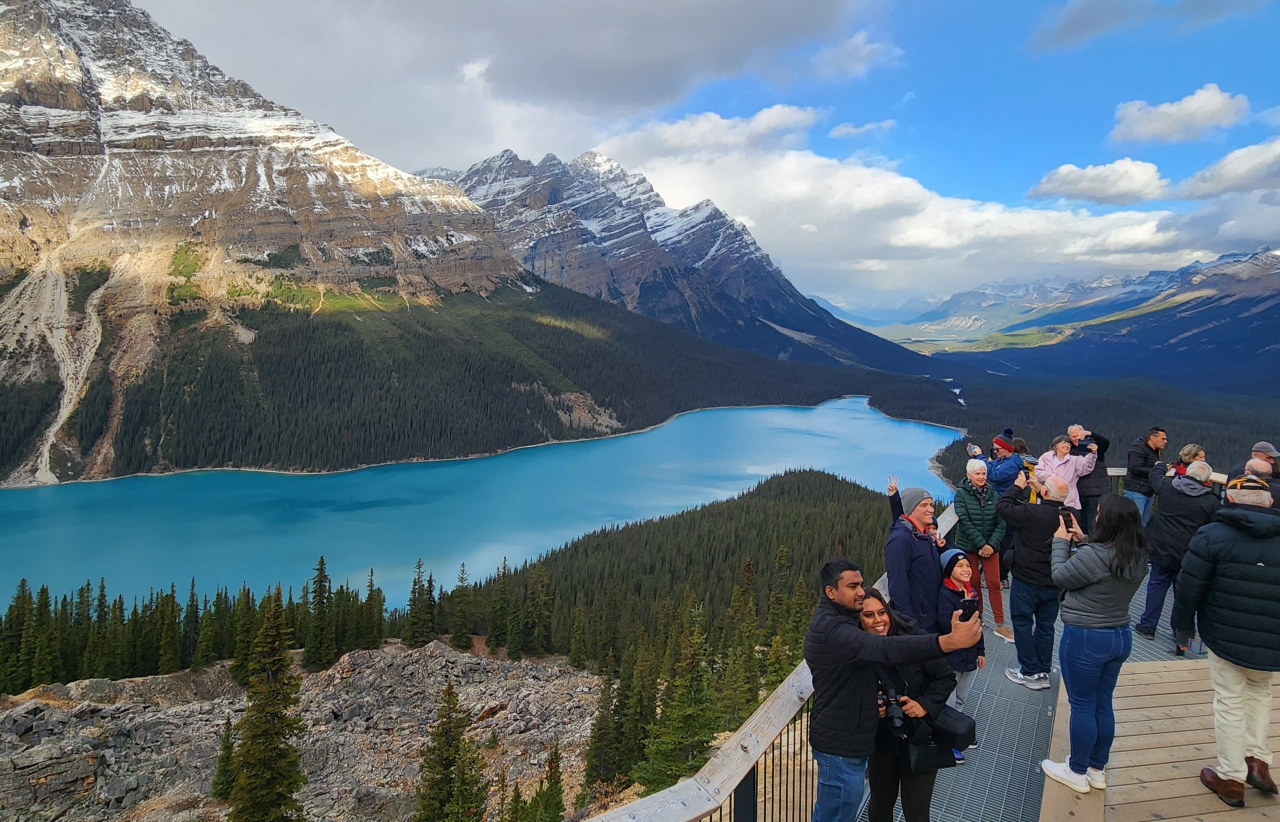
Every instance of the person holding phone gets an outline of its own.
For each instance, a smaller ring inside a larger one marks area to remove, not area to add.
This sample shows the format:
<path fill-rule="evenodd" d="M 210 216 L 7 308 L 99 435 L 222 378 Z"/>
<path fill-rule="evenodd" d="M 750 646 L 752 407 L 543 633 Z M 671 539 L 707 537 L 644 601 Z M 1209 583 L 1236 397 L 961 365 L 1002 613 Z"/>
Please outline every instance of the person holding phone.
<path fill-rule="evenodd" d="M 1058 656 L 1070 706 L 1070 755 L 1066 762 L 1043 760 L 1040 767 L 1048 777 L 1080 793 L 1106 789 L 1106 768 L 1115 734 L 1113 695 L 1122 664 L 1131 653 L 1130 603 L 1146 574 L 1148 547 L 1140 510 L 1132 500 L 1111 493 L 1100 499 L 1096 526 L 1088 541 L 1073 516 L 1059 526 L 1052 544 L 1051 569 L 1053 584 L 1064 592 L 1059 614 L 1064 625 Z"/>
<path fill-rule="evenodd" d="M 943 574 L 943 581 L 938 594 L 939 622 L 935 629 L 941 636 L 951 631 L 950 615 L 957 611 L 962 613 L 961 619 L 966 620 L 980 612 L 979 591 L 971 584 L 973 572 L 967 553 L 958 549 L 944 551 L 940 558 Z M 972 647 L 953 651 L 945 656 L 947 664 L 956 675 L 956 686 L 946 704 L 963 713 L 969 701 L 970 690 L 979 670 L 986 668 L 985 642 L 984 638 Z M 963 751 L 955 751 L 957 762 L 964 762 Z M 943 614 L 948 615 L 943 626 Z M 976 740 L 972 747 L 978 747 Z"/>

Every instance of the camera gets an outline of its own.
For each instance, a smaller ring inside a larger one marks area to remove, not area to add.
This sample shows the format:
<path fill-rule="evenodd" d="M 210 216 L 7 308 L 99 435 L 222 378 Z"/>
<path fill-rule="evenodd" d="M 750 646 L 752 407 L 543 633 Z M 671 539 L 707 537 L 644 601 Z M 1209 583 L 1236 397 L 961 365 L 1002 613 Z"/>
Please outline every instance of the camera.
<path fill-rule="evenodd" d="M 885 703 L 885 717 L 888 721 L 890 730 L 894 736 L 905 739 L 907 736 L 905 718 L 897 693 L 891 684 L 882 682 L 882 693 Z"/>

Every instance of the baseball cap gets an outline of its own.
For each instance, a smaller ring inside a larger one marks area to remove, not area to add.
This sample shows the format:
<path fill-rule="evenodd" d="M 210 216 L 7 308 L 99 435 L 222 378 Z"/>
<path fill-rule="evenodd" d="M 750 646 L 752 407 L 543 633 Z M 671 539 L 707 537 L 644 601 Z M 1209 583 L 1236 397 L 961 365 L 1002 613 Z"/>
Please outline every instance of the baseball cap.
<path fill-rule="evenodd" d="M 1279 458 L 1280 454 L 1270 442 L 1261 441 L 1254 444 L 1251 451 L 1256 452 L 1263 453 L 1273 458 Z"/>

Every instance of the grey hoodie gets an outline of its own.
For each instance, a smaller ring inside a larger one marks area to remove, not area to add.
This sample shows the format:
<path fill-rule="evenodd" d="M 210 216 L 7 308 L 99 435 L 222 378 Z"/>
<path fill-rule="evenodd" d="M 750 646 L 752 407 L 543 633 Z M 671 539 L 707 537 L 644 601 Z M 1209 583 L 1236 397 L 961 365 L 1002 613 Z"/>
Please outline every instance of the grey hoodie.
<path fill-rule="evenodd" d="M 1118 579 L 1112 575 L 1110 565 L 1114 551 L 1109 544 L 1082 543 L 1072 555 L 1070 541 L 1056 537 L 1052 544 L 1051 569 L 1053 584 L 1064 592 L 1060 612 L 1064 625 L 1088 628 L 1113 628 L 1130 624 L 1129 609 L 1131 600 L 1141 584 L 1144 574 L 1136 573 L 1131 581 Z"/>

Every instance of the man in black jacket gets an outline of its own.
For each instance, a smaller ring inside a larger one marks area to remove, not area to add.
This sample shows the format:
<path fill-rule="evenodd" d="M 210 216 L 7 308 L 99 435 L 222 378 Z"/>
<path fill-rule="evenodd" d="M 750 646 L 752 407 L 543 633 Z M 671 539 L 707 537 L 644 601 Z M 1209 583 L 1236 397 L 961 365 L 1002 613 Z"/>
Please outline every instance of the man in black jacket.
<path fill-rule="evenodd" d="M 1214 725 L 1218 756 L 1217 768 L 1202 768 L 1200 781 L 1231 807 L 1244 807 L 1244 783 L 1269 794 L 1278 790 L 1268 771 L 1273 759 L 1267 745 L 1271 710 L 1273 673 L 1280 670 L 1280 518 L 1267 483 L 1249 476 L 1228 483 L 1227 504 L 1192 539 L 1178 578 L 1173 618 L 1176 640 L 1185 648 L 1197 628 L 1209 652 L 1210 675 L 1214 690 Z"/>
<path fill-rule="evenodd" d="M 1077 490 L 1080 498 L 1084 520 L 1081 527 L 1086 534 L 1092 531 L 1100 498 L 1110 492 L 1110 480 L 1105 462 L 1105 458 L 1110 446 L 1110 441 L 1100 434 L 1086 429 L 1081 425 L 1075 424 L 1068 427 L 1068 436 L 1072 444 L 1070 455 L 1085 457 L 1090 453 L 1089 444 L 1097 444 L 1095 468 L 1090 472 L 1077 480 Z"/>
<path fill-rule="evenodd" d="M 1138 505 L 1144 526 L 1148 521 L 1154 492 L 1149 479 L 1150 470 L 1160 459 L 1161 450 L 1167 445 L 1167 433 L 1161 427 L 1152 427 L 1144 437 L 1140 437 L 1134 441 L 1127 454 L 1127 472 L 1124 481 L 1124 496 L 1129 497 Z"/>
<path fill-rule="evenodd" d="M 1011 621 L 1019 665 L 1005 670 L 1007 679 L 1033 690 L 1048 690 L 1056 621 L 1059 607 L 1059 592 L 1052 582 L 1050 561 L 1052 541 L 1061 521 L 1062 504 L 1069 492 L 1068 484 L 1060 477 L 1052 476 L 1042 485 L 1036 483 L 1040 502 L 1034 505 L 1022 502 L 1020 496 L 1029 483 L 1026 474 L 1020 474 L 1013 485 L 997 500 L 996 511 L 1014 533 L 1011 566 L 1012 583 L 1009 597 Z"/>
<path fill-rule="evenodd" d="M 810 717 L 810 741 L 818 768 L 817 796 L 812 816 L 813 822 L 855 822 L 863 791 L 868 756 L 874 752 L 879 718 L 877 667 L 912 664 L 941 659 L 946 653 L 975 645 L 982 638 L 982 627 L 978 617 L 962 623 L 958 610 L 954 615 L 950 635 L 881 636 L 862 631 L 859 613 L 863 598 L 863 579 L 859 567 L 845 559 L 833 559 L 820 570 L 823 594 L 804 639 L 804 654 L 813 680 L 814 702 Z"/>
<path fill-rule="evenodd" d="M 1276 464 L 1277 458 L 1280 458 L 1280 454 L 1270 442 L 1262 441 L 1253 444 L 1249 458 L 1233 466 L 1228 474 L 1228 481 L 1249 473 L 1260 476 L 1264 473 L 1268 476 L 1277 475 Z M 1262 473 L 1249 469 L 1248 464 L 1254 460 L 1260 460 L 1268 466 L 1267 470 Z"/>
<path fill-rule="evenodd" d="M 1198 460 L 1187 467 L 1185 475 L 1179 476 L 1161 461 L 1149 473 L 1151 485 L 1160 498 L 1160 505 L 1146 528 L 1151 568 L 1147 583 L 1145 609 L 1133 632 L 1153 641 L 1169 587 L 1175 583 L 1190 541 L 1199 528 L 1209 522 L 1220 507 L 1219 498 L 1213 493 L 1210 481 L 1213 469 L 1206 463 Z M 1180 646 L 1174 652 L 1183 655 Z"/>

